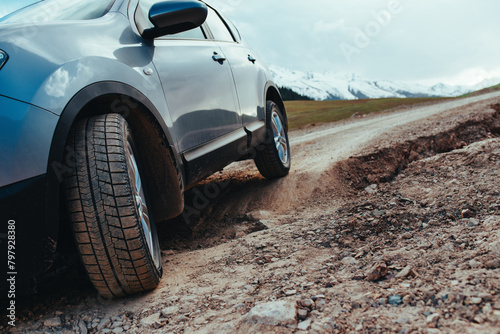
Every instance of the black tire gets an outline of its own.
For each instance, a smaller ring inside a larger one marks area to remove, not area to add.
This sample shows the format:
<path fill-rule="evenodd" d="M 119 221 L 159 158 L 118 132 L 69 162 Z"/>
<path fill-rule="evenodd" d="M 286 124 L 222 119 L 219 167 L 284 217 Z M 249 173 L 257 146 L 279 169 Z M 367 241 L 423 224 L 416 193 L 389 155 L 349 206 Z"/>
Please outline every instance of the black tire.
<path fill-rule="evenodd" d="M 159 283 L 162 273 L 162 263 L 156 227 L 153 219 L 149 217 L 146 196 L 135 157 L 136 150 L 130 130 L 124 118 L 116 113 L 92 117 L 78 122 L 71 134 L 70 143 L 75 153 L 75 167 L 73 173 L 65 181 L 67 201 L 75 239 L 80 256 L 92 283 L 101 295 L 107 298 L 120 297 L 154 289 Z"/>
<path fill-rule="evenodd" d="M 266 108 L 266 130 L 265 141 L 256 150 L 255 163 L 259 171 L 265 178 L 272 179 L 284 177 L 289 173 L 291 162 L 290 147 L 288 137 L 288 127 L 283 114 L 277 104 L 272 101 L 267 101 Z"/>

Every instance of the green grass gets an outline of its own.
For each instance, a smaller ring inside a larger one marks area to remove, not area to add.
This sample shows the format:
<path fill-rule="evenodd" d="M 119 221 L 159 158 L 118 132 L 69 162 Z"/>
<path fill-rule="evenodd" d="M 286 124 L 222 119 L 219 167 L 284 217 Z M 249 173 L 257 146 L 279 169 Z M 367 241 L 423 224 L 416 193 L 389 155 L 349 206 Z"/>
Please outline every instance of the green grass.
<path fill-rule="evenodd" d="M 358 113 L 363 115 L 378 112 L 386 111 L 394 108 L 419 104 L 437 102 L 455 98 L 388 98 L 384 99 L 343 100 L 333 101 L 286 101 L 285 104 L 288 116 L 289 125 L 290 129 L 299 128 L 311 124 L 316 124 L 334 122 L 350 118 L 354 114 Z M 500 84 L 485 89 L 467 94 L 457 98 L 469 97 L 492 92 L 500 90 Z"/>
<path fill-rule="evenodd" d="M 498 91 L 500 90 L 500 84 L 490 87 L 477 91 L 466 94 L 459 97 L 466 97 L 475 96 L 479 95 L 493 92 Z"/>
<path fill-rule="evenodd" d="M 444 100 L 448 98 L 389 98 L 385 99 L 342 100 L 336 101 L 289 101 L 285 102 L 290 129 L 298 128 L 310 124 L 314 124 L 334 122 L 349 118 L 356 113 L 363 114 L 368 114 L 382 111 L 398 107 Z"/>

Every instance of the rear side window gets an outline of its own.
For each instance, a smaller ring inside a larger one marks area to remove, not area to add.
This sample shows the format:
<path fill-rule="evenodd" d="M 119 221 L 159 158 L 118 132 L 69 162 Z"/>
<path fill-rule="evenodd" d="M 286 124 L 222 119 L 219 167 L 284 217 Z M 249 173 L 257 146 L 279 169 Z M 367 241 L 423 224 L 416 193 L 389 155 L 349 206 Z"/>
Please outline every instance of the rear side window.
<path fill-rule="evenodd" d="M 219 41 L 234 42 L 234 40 L 232 35 L 225 24 L 217 13 L 213 9 L 209 7 L 208 16 L 206 21 L 215 40 Z"/>
<path fill-rule="evenodd" d="M 111 8 L 116 0 L 74 0 L 70 1 L 52 0 L 43 0 L 21 9 L 0 19 L 0 23 L 38 23 L 71 20 L 87 20 L 99 18 L 105 15 Z"/>

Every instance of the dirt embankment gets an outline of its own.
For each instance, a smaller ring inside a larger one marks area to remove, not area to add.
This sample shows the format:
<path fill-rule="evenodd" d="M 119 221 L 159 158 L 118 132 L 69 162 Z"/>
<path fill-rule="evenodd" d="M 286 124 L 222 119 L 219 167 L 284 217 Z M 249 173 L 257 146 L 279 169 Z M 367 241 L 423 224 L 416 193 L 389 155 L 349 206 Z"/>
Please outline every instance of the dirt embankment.
<path fill-rule="evenodd" d="M 270 182 L 261 178 L 250 162 L 239 163 L 214 176 L 188 193 L 186 203 L 196 210 L 190 215 L 160 226 L 165 274 L 158 289 L 142 296 L 107 301 L 97 296 L 79 270 L 67 270 L 54 276 L 67 282 L 62 286 L 47 283 L 41 295 L 22 301 L 17 328 L 0 327 L 0 331 L 22 332 L 141 333 L 233 333 L 237 332 L 382 333 L 498 333 L 500 326 L 500 98 L 496 98 L 454 108 L 415 110 L 305 129 L 292 133 L 294 169 L 288 178 Z"/>

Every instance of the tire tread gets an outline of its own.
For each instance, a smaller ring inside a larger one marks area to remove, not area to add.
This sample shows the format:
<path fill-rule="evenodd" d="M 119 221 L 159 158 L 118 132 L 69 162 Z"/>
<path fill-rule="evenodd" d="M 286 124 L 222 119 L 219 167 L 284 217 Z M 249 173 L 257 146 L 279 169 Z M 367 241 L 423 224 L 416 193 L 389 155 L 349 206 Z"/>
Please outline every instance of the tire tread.
<path fill-rule="evenodd" d="M 73 230 L 79 252 L 90 279 L 101 295 L 105 297 L 120 297 L 153 289 L 158 285 L 162 273 L 152 263 L 138 218 L 138 214 L 129 182 L 125 152 L 126 140 L 125 136 L 127 124 L 121 116 L 116 114 L 108 114 L 94 117 L 80 121 L 73 131 L 70 144 L 76 154 L 76 169 L 65 181 L 70 216 L 73 221 Z"/>

